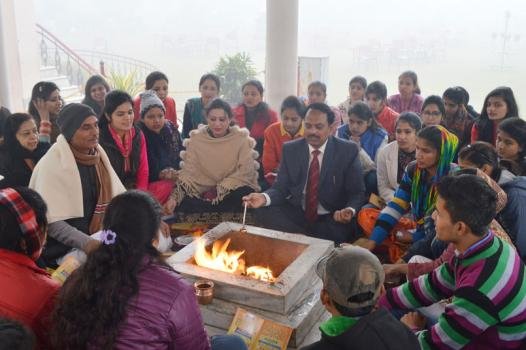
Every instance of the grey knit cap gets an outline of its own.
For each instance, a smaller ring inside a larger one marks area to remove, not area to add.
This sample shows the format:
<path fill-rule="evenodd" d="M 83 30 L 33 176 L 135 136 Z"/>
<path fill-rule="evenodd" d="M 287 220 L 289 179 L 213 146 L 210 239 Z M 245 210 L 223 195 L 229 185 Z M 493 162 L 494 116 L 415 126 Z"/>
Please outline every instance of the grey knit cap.
<path fill-rule="evenodd" d="M 143 118 L 150 108 L 157 107 L 161 108 L 166 114 L 166 110 L 164 104 L 153 90 L 148 90 L 140 94 L 140 117 Z"/>
<path fill-rule="evenodd" d="M 57 123 L 60 129 L 61 134 L 65 137 L 68 142 L 70 141 L 75 133 L 86 119 L 91 116 L 97 116 L 97 115 L 92 108 L 84 104 L 78 103 L 70 103 L 62 108 L 57 119 Z"/>
<path fill-rule="evenodd" d="M 356 309 L 368 307 L 375 304 L 380 295 L 381 287 L 383 285 L 385 276 L 383 267 L 377 257 L 368 250 L 360 247 L 350 245 L 336 248 L 318 262 L 316 269 L 317 274 L 323 282 L 325 289 L 333 301 L 342 306 L 352 309 Z"/>

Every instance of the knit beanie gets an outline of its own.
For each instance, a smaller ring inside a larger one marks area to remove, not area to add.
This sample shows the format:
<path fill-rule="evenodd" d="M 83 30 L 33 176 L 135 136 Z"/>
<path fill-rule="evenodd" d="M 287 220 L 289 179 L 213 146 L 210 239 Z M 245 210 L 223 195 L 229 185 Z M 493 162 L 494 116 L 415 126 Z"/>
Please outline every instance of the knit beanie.
<path fill-rule="evenodd" d="M 165 113 L 166 111 L 164 104 L 153 90 L 148 90 L 140 94 L 140 115 L 142 119 L 148 111 L 150 109 L 154 107 L 158 107 L 161 108 Z"/>
<path fill-rule="evenodd" d="M 96 116 L 96 114 L 92 108 L 86 105 L 79 103 L 71 103 L 62 108 L 57 119 L 57 123 L 60 129 L 61 133 L 66 139 L 69 143 L 75 133 L 86 119 L 91 116 Z"/>

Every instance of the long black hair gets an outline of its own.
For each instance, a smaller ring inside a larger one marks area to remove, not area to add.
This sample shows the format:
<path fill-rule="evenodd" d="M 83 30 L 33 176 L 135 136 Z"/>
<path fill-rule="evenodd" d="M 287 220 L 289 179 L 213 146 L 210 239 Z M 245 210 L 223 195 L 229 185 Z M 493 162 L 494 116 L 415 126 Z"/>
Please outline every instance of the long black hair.
<path fill-rule="evenodd" d="M 70 276 L 60 292 L 54 315 L 52 334 L 52 341 L 56 349 L 85 349 L 89 346 L 105 349 L 111 349 L 117 337 L 120 323 L 125 319 L 130 299 L 139 292 L 138 274 L 144 266 L 144 262 L 149 260 L 161 264 L 159 253 L 151 243 L 158 235 L 161 217 L 161 208 L 158 202 L 145 192 L 134 190 L 116 196 L 109 204 L 103 222 L 103 229 L 116 232 L 114 244 L 103 244 L 89 255 L 86 263 Z"/>
<path fill-rule="evenodd" d="M 481 141 L 477 141 L 470 145 L 468 145 L 461 149 L 458 156 L 459 159 L 471 163 L 477 167 L 477 168 L 482 169 L 485 165 L 489 165 L 492 169 L 490 176 L 493 180 L 497 181 L 500 177 L 502 170 L 499 165 L 498 155 L 494 146 L 489 143 Z"/>
<path fill-rule="evenodd" d="M 497 87 L 488 94 L 485 98 L 480 117 L 476 122 L 478 130 L 478 141 L 483 141 L 493 143 L 494 126 L 493 122 L 489 118 L 487 111 L 487 107 L 488 101 L 490 97 L 501 97 L 505 102 L 507 106 L 507 113 L 504 119 L 514 117 L 518 117 L 518 107 L 515 99 L 514 94 L 512 89 L 508 87 Z"/>
<path fill-rule="evenodd" d="M 38 99 L 42 99 L 45 101 L 47 101 L 53 92 L 57 90 L 60 91 L 59 87 L 53 82 L 45 81 L 41 81 L 33 86 L 31 97 L 28 106 L 28 113 L 32 115 L 35 119 L 38 126 L 40 122 L 40 116 L 34 104 Z"/>
<path fill-rule="evenodd" d="M 87 81 L 85 85 L 85 95 L 82 101 L 83 104 L 86 104 L 93 108 L 99 118 L 102 112 L 102 109 L 98 102 L 95 101 L 91 96 L 91 91 L 92 87 L 98 84 L 103 85 L 106 90 L 106 93 L 109 93 L 111 89 L 109 85 L 104 78 L 100 75 L 92 75 Z"/>
<path fill-rule="evenodd" d="M 124 91 L 118 90 L 113 90 L 106 95 L 104 108 L 102 112 L 102 116 L 99 119 L 99 127 L 106 127 L 110 122 L 111 116 L 115 111 L 118 107 L 124 103 L 129 102 L 133 109 L 134 103 L 132 97 L 128 93 Z"/>

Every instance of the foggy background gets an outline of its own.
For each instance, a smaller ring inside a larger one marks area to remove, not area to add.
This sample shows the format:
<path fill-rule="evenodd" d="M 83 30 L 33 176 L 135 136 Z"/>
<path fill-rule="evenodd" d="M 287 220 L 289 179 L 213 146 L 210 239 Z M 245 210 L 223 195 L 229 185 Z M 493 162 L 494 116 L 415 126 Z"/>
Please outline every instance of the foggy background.
<path fill-rule="evenodd" d="M 526 2 L 522 0 L 480 1 L 473 0 L 405 1 L 378 0 L 374 1 L 299 0 L 299 56 L 329 57 L 328 101 L 333 106 L 346 99 L 349 79 L 355 75 L 364 75 L 368 81 L 380 80 L 387 84 L 389 95 L 397 93 L 397 77 L 403 70 L 412 69 L 418 74 L 422 95 L 441 94 L 448 86 L 461 85 L 469 91 L 471 104 L 480 112 L 485 95 L 496 86 L 507 85 L 513 89 L 519 105 L 521 117 L 525 117 L 526 99 Z M 213 70 L 221 55 L 246 52 L 250 55 L 259 74 L 258 78 L 264 82 L 266 18 L 265 0 L 236 0 L 216 1 L 194 0 L 159 0 L 154 2 L 135 0 L 73 0 L 35 0 L 37 21 L 74 49 L 93 50 L 133 57 L 152 64 L 169 76 L 171 94 L 177 99 L 178 109 L 182 109 L 186 98 L 197 95 L 199 76 Z M 509 16 L 506 45 L 503 53 L 506 12 Z"/>

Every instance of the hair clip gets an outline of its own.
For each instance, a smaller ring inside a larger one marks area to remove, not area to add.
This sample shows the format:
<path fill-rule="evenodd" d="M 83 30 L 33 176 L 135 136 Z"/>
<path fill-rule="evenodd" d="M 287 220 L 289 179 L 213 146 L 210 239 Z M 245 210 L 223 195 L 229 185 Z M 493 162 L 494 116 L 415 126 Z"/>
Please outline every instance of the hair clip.
<path fill-rule="evenodd" d="M 114 231 L 110 230 L 103 230 L 102 232 L 101 230 L 101 235 L 100 237 L 103 244 L 107 245 L 111 245 L 115 243 L 116 241 L 117 235 Z"/>

